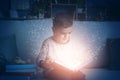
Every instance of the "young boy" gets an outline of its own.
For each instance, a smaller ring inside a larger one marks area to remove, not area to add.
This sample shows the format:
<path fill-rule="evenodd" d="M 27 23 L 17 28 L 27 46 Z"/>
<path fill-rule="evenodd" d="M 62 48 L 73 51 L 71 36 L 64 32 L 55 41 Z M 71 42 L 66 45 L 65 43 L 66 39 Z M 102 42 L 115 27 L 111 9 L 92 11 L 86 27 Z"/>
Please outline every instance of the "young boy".
<path fill-rule="evenodd" d="M 68 63 L 65 60 L 65 59 L 69 61 L 68 62 L 72 60 L 70 60 L 70 55 L 73 55 L 68 51 L 72 51 L 72 47 L 73 47 L 70 42 L 70 39 L 73 27 L 73 19 L 69 14 L 65 13 L 60 13 L 56 15 L 53 20 L 53 25 L 52 29 L 53 33 L 53 36 L 50 37 L 45 40 L 44 41 L 40 50 L 39 57 L 38 55 L 37 62 L 38 66 L 43 69 L 43 73 L 48 79 L 53 80 L 85 80 L 85 78 L 84 74 L 81 73 L 83 72 L 78 71 L 74 71 L 69 68 L 66 67 L 60 64 L 64 64 Z M 74 56 L 74 53 L 73 54 Z M 60 57 L 61 56 L 63 57 Z"/>

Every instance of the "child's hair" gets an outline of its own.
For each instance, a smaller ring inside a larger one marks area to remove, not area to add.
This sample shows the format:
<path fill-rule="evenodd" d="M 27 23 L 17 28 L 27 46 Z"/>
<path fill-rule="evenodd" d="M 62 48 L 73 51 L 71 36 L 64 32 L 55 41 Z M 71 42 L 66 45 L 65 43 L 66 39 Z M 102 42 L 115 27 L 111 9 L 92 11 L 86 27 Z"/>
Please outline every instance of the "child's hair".
<path fill-rule="evenodd" d="M 56 14 L 56 15 L 53 19 L 53 26 L 54 28 L 58 28 L 63 27 L 64 28 L 69 27 L 73 25 L 73 17 L 71 16 L 67 13 L 60 13 Z"/>

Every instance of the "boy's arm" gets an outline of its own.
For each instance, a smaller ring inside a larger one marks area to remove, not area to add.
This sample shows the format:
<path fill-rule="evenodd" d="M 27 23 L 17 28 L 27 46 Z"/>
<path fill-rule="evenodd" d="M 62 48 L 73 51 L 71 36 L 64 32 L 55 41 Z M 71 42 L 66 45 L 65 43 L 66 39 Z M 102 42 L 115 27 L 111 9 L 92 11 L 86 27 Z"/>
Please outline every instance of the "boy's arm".
<path fill-rule="evenodd" d="M 44 69 L 50 69 L 52 66 L 52 61 L 48 60 L 43 60 L 39 61 L 39 62 L 38 66 Z"/>
<path fill-rule="evenodd" d="M 44 68 L 46 64 L 46 58 L 48 54 L 49 51 L 48 50 L 49 46 L 48 48 L 48 44 L 46 40 L 42 43 L 42 44 L 39 54 L 37 58 L 37 65 L 42 68 Z"/>

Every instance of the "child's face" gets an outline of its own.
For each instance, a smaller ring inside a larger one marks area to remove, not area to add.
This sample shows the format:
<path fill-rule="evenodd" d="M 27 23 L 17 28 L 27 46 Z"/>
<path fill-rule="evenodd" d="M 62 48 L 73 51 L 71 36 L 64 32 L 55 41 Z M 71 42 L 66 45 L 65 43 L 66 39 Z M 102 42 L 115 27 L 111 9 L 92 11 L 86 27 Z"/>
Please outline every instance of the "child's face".
<path fill-rule="evenodd" d="M 64 28 L 54 29 L 53 27 L 54 36 L 53 34 L 53 39 L 57 42 L 61 44 L 65 44 L 65 43 L 69 42 L 72 30 L 73 27 L 66 27 L 68 28 Z"/>

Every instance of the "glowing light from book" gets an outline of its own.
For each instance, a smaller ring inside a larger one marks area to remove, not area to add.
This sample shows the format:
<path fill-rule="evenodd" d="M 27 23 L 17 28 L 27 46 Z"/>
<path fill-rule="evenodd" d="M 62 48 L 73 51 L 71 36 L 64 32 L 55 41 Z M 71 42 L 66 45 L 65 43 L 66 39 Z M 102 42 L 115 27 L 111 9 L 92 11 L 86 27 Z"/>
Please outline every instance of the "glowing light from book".
<path fill-rule="evenodd" d="M 91 51 L 90 53 L 90 49 L 86 49 L 87 44 L 86 46 L 86 44 L 81 44 L 80 46 L 77 42 L 75 45 L 75 48 L 73 45 L 71 49 L 68 45 L 65 50 L 56 50 L 59 51 L 59 56 L 58 54 L 57 59 L 56 57 L 55 59 L 56 55 L 52 55 L 51 59 L 54 58 L 54 61 L 58 64 L 62 65 L 62 66 L 72 70 L 79 70 L 80 69 L 89 63 L 92 59 L 92 55 L 90 55 Z"/>

